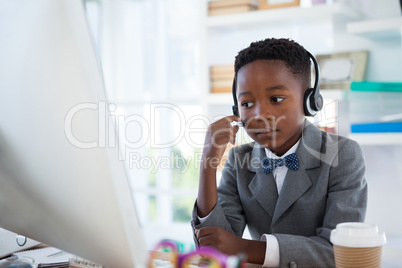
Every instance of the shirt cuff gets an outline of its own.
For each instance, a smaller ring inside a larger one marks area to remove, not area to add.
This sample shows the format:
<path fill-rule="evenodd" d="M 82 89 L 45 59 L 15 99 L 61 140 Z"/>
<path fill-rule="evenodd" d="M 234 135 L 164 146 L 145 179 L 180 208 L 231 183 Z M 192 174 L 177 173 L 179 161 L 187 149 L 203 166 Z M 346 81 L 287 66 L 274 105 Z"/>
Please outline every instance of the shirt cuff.
<path fill-rule="evenodd" d="M 211 213 L 210 212 L 207 216 L 203 217 L 202 218 L 197 215 L 198 220 L 199 224 L 201 224 L 205 222 Z"/>
<path fill-rule="evenodd" d="M 264 234 L 263 234 L 261 238 L 261 241 L 266 241 L 266 248 L 265 259 L 263 265 L 263 267 L 279 267 L 280 255 L 279 248 L 279 244 L 277 239 L 274 235 Z"/>

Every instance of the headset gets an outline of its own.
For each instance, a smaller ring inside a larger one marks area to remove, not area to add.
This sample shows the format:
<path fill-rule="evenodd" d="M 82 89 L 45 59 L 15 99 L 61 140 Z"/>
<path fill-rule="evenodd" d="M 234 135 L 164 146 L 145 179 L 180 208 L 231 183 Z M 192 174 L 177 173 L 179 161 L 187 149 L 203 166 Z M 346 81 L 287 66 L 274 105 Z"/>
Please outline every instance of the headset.
<path fill-rule="evenodd" d="M 318 64 L 314 56 L 310 52 L 306 51 L 313 63 L 315 72 L 315 80 L 313 88 L 308 88 L 305 93 L 303 103 L 304 112 L 306 116 L 313 116 L 317 114 L 317 112 L 321 110 L 323 106 L 323 96 L 319 93 L 320 79 L 320 72 Z M 232 85 L 232 93 L 234 104 L 232 107 L 233 114 L 240 117 L 237 98 L 236 93 L 236 73 Z"/>

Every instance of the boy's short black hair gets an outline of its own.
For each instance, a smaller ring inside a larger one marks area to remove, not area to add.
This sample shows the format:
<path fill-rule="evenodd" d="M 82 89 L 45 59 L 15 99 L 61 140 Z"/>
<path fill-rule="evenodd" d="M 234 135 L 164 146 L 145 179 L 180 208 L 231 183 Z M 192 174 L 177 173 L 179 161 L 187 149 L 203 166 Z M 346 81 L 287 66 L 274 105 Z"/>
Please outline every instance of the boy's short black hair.
<path fill-rule="evenodd" d="M 305 89 L 310 88 L 311 70 L 311 65 L 310 56 L 304 48 L 296 42 L 292 40 L 283 38 L 279 39 L 271 38 L 267 38 L 267 39 L 251 43 L 250 46 L 240 51 L 235 59 L 235 75 L 237 78 L 237 74 L 240 68 L 247 64 L 259 59 L 272 60 L 278 60 L 283 61 L 285 65 L 296 78 L 299 79 Z"/>

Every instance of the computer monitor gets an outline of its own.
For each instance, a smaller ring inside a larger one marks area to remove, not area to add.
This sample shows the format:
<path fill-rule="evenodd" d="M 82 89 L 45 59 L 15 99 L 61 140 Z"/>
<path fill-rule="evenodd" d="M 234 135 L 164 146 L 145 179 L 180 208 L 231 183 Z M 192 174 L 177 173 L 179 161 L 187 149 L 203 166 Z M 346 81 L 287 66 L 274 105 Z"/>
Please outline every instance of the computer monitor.
<path fill-rule="evenodd" d="M 82 0 L 38 0 L 34 1 L 2 0 L 0 4 L 0 216 L 0 227 L 109 267 L 145 267 L 147 253 L 141 228 L 137 218 L 130 183 L 126 175 L 123 162 L 119 160 L 119 148 L 110 141 L 113 133 L 101 72 L 87 26 Z"/>

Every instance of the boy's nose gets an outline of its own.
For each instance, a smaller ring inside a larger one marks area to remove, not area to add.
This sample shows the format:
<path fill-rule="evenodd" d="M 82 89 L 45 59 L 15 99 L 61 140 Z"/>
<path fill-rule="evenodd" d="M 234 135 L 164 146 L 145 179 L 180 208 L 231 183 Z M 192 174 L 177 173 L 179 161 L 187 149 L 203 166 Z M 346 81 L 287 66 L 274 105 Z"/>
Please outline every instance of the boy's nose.
<path fill-rule="evenodd" d="M 273 117 L 273 115 L 270 109 L 269 105 L 265 104 L 258 104 L 255 110 L 255 114 L 254 119 L 257 120 L 264 121 L 268 119 L 269 120 L 271 120 Z"/>

